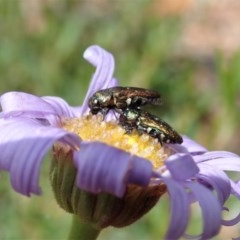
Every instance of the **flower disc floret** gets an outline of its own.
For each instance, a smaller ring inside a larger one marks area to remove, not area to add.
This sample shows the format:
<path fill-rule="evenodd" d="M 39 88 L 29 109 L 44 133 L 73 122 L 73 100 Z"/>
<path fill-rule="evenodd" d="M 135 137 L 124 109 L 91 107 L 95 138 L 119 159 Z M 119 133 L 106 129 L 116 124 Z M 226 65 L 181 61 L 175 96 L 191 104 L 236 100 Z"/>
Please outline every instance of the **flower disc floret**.
<path fill-rule="evenodd" d="M 164 164 L 164 160 L 173 152 L 166 146 L 163 146 L 155 139 L 146 134 L 139 135 L 135 129 L 131 134 L 127 134 L 124 129 L 117 124 L 116 120 L 107 121 L 103 121 L 102 115 L 88 115 L 80 118 L 74 118 L 65 120 L 62 127 L 66 130 L 74 133 L 80 136 L 85 141 L 99 141 L 105 143 L 109 145 L 123 150 L 137 156 L 150 160 L 152 163 L 154 168 L 156 169 L 160 167 Z"/>

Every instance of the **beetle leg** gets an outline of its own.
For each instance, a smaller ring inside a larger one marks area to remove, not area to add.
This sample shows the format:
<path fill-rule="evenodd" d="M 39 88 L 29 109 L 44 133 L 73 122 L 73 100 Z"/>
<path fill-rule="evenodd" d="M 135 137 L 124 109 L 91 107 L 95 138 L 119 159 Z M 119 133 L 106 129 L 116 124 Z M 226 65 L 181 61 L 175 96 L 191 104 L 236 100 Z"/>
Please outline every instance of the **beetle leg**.
<path fill-rule="evenodd" d="M 109 111 L 109 109 L 107 108 L 103 108 L 101 111 L 101 113 L 103 117 L 102 121 L 103 120 L 104 120 L 106 116 Z"/>

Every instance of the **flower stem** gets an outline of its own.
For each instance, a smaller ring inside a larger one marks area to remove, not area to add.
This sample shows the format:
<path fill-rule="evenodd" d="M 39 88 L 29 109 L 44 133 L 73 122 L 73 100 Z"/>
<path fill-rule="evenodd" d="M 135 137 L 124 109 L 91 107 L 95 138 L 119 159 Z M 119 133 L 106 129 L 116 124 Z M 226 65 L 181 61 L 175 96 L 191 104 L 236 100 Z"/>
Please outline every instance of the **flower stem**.
<path fill-rule="evenodd" d="M 89 224 L 80 220 L 78 216 L 74 215 L 73 214 L 72 220 L 72 224 L 68 240 L 96 240 L 100 232 L 100 229 L 95 228 Z"/>

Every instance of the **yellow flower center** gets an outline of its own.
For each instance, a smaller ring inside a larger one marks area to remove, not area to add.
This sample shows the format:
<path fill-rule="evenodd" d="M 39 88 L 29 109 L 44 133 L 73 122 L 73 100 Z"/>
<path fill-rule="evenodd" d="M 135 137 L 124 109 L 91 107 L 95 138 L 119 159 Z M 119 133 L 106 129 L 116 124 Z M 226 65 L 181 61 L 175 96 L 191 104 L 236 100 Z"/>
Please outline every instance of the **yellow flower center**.
<path fill-rule="evenodd" d="M 85 141 L 99 141 L 131 153 L 140 157 L 147 159 L 151 161 L 155 169 L 156 169 L 163 165 L 163 161 L 171 154 L 171 150 L 165 146 L 161 146 L 157 139 L 155 139 L 146 134 L 139 135 L 135 129 L 131 134 L 127 134 L 125 130 L 121 127 L 115 121 L 111 121 L 107 122 L 102 120 L 102 115 L 90 115 L 79 118 L 75 118 L 64 120 L 62 127 L 68 131 L 73 132 L 81 137 Z"/>

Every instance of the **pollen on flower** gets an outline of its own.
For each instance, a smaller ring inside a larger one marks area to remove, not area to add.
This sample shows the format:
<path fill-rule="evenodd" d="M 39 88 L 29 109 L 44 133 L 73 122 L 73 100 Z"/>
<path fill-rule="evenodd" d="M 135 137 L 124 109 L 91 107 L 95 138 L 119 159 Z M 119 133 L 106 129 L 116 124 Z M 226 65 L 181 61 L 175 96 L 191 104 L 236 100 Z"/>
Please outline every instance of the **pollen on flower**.
<path fill-rule="evenodd" d="M 127 134 L 123 128 L 118 125 L 116 121 L 111 121 L 107 122 L 102 120 L 102 115 L 90 115 L 77 118 L 67 119 L 63 121 L 63 128 L 74 133 L 79 135 L 84 141 L 100 141 L 113 146 L 129 152 L 132 154 L 145 158 L 151 161 L 155 169 L 163 165 L 163 161 L 171 154 L 171 150 L 164 146 L 163 146 L 155 139 L 146 134 L 139 135 L 135 129 L 131 134 Z"/>

